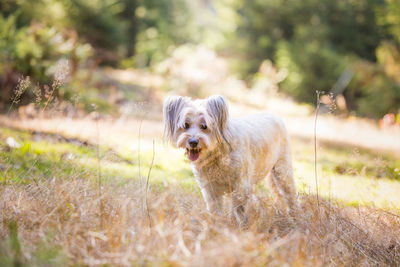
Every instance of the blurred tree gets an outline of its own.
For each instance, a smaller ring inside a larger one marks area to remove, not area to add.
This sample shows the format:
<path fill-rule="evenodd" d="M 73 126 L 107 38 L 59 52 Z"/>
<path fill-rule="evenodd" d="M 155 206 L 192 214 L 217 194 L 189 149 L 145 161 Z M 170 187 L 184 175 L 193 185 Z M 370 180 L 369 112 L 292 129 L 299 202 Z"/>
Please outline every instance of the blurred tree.
<path fill-rule="evenodd" d="M 377 50 L 385 40 L 391 42 L 395 47 L 399 47 L 400 33 L 400 2 L 389 0 L 342 0 L 338 1 L 322 0 L 306 0 L 302 1 L 290 0 L 250 1 L 234 0 L 234 7 L 240 15 L 237 20 L 238 28 L 238 35 L 233 38 L 232 45 L 236 54 L 240 55 L 237 70 L 245 77 L 256 72 L 259 65 L 264 59 L 269 58 L 280 68 L 288 69 L 288 76 L 280 85 L 281 89 L 299 100 L 313 103 L 315 99 L 315 90 L 329 91 L 343 72 L 350 68 L 356 75 L 356 81 L 352 82 L 344 93 L 350 105 L 362 115 L 379 116 L 385 111 L 400 108 L 400 103 L 387 99 L 396 99 L 395 94 L 400 90 L 398 84 L 384 72 L 380 71 L 382 63 L 377 62 Z M 368 62 L 376 71 L 371 72 L 376 79 L 370 80 L 371 84 L 361 85 L 359 79 L 368 79 L 361 74 L 365 65 L 356 63 L 360 61 Z M 373 99 L 377 98 L 374 92 L 386 93 L 385 102 L 380 98 L 381 107 L 374 110 Z M 398 48 L 392 48 L 392 52 Z"/>
<path fill-rule="evenodd" d="M 0 80 L 3 88 L 14 88 L 18 75 L 29 75 L 34 83 L 51 80 L 52 69 L 61 57 L 70 59 L 72 75 L 91 54 L 92 46 L 94 51 L 92 59 L 98 64 L 125 67 L 150 67 L 164 59 L 177 47 L 185 43 L 202 44 L 209 48 L 216 49 L 226 58 L 231 59 L 235 70 L 244 78 L 251 78 L 265 59 L 270 59 L 277 67 L 288 70 L 288 76 L 280 85 L 281 90 L 302 101 L 315 102 L 314 90 L 329 91 L 345 70 L 350 70 L 355 76 L 344 92 L 350 108 L 363 115 L 378 116 L 389 110 L 396 112 L 400 104 L 397 100 L 400 84 L 398 76 L 400 43 L 400 2 L 396 0 L 267 0 L 204 0 L 198 1 L 180 0 L 1 0 L 0 6 Z M 372 101 L 381 93 L 390 97 L 380 97 L 380 107 L 375 107 L 378 102 Z"/>
<path fill-rule="evenodd" d="M 397 45 L 399 45 L 400 43 L 400 1 L 396 0 L 386 0 L 384 5 L 380 7 L 377 11 L 378 17 L 378 25 L 388 31 L 388 35 L 392 35 L 396 41 Z"/>
<path fill-rule="evenodd" d="M 138 31 L 138 21 L 135 13 L 138 6 L 138 1 L 136 0 L 125 0 L 125 7 L 122 13 L 122 17 L 126 20 L 128 25 L 127 28 L 127 52 L 126 56 L 131 57 L 135 55 L 136 35 L 137 37 Z"/>
<path fill-rule="evenodd" d="M 41 83 L 52 84 L 54 77 L 57 65 L 61 59 L 66 58 L 77 64 L 87 58 L 91 55 L 91 47 L 85 44 L 77 43 L 72 36 L 65 31 L 63 32 L 50 24 L 46 25 L 46 21 L 52 21 L 51 15 L 42 20 L 39 18 L 44 15 L 44 1 L 16 1 L 10 0 L 1 3 L 0 24 L 0 59 L 0 83 L 2 90 L 0 97 L 0 102 L 5 102 L 9 101 L 13 91 L 16 87 L 21 76 L 29 76 L 34 85 Z M 51 4 L 57 4 L 57 1 L 49 1 L 49 11 L 55 7 Z"/>
<path fill-rule="evenodd" d="M 118 0 L 95 0 L 91 1 L 77 0 L 61 0 L 67 15 L 64 27 L 70 27 L 76 30 L 83 41 L 88 42 L 96 49 L 96 61 L 111 64 L 117 62 L 119 58 L 118 51 L 119 46 L 125 42 L 127 25 L 119 18 L 125 8 L 124 3 Z"/>
<path fill-rule="evenodd" d="M 303 43 L 318 42 L 324 46 L 329 45 L 331 50 L 335 50 L 341 53 L 352 54 L 372 61 L 376 60 L 375 55 L 375 50 L 384 36 L 382 30 L 377 24 L 375 10 L 384 4 L 384 1 L 363 0 L 359 1 L 347 0 L 336 1 L 322 0 L 307 0 L 303 1 L 287 0 L 256 1 L 248 2 L 241 0 L 236 0 L 237 9 L 241 17 L 238 32 L 238 37 L 245 45 L 240 46 L 240 50 L 247 48 L 244 52 L 249 59 L 249 65 L 244 71 L 250 73 L 254 72 L 263 58 L 274 58 L 280 41 L 299 41 Z"/>
<path fill-rule="evenodd" d="M 136 39 L 136 56 L 130 60 L 125 61 L 123 65 L 128 66 L 144 67 L 160 61 L 164 58 L 171 52 L 173 48 L 181 44 L 194 41 L 195 32 L 192 27 L 193 26 L 192 19 L 193 17 L 188 5 L 188 0 L 141 0 L 138 3 L 135 13 L 138 24 L 138 29 Z"/>

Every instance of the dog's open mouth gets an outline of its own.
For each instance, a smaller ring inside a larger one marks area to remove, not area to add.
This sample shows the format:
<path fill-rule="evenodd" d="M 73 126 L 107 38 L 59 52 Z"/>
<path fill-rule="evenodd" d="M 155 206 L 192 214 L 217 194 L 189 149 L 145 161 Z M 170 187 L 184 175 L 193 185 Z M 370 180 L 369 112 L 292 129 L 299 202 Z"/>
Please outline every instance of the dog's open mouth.
<path fill-rule="evenodd" d="M 193 149 L 186 148 L 188 156 L 191 161 L 194 161 L 198 159 L 200 154 L 201 150 L 200 148 L 191 148 Z"/>

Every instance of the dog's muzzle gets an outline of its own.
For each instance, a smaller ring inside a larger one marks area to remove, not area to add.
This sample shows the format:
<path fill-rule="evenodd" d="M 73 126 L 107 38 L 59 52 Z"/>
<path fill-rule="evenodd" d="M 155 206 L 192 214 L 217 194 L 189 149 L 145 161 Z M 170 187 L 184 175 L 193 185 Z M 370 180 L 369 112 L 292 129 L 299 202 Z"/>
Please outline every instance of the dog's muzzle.
<path fill-rule="evenodd" d="M 200 154 L 200 148 L 198 148 L 199 140 L 200 139 L 194 138 L 190 138 L 188 141 L 190 148 L 187 148 L 187 150 L 188 156 L 191 161 L 194 161 L 198 159 Z"/>

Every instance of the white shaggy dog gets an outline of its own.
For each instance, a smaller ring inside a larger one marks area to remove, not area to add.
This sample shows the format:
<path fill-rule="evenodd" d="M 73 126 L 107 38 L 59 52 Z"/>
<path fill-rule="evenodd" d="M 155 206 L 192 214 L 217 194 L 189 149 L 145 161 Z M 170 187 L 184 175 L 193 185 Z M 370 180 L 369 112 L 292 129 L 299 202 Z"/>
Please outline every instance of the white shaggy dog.
<path fill-rule="evenodd" d="M 186 97 L 175 96 L 166 98 L 163 108 L 164 124 L 164 138 L 172 142 L 176 147 L 186 149 L 196 180 L 199 185 L 209 211 L 221 213 L 223 196 L 226 192 L 232 196 L 232 211 L 238 224 L 246 223 L 245 206 L 257 182 L 267 177 L 272 189 L 280 198 L 284 200 L 290 211 L 297 207 L 296 192 L 292 172 L 291 154 L 288 134 L 282 121 L 278 118 L 268 114 L 258 114 L 235 119 L 229 118 L 227 105 L 225 99 L 221 96 L 212 96 L 206 99 L 192 100 Z"/>

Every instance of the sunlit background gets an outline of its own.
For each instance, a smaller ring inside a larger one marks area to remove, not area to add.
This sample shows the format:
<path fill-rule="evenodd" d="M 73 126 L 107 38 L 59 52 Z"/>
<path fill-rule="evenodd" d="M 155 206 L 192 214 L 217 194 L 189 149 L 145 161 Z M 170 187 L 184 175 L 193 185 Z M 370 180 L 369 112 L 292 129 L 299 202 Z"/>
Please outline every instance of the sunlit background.
<path fill-rule="evenodd" d="M 340 111 L 378 119 L 389 113 L 398 114 L 400 102 L 400 51 L 400 4 L 396 1 L 349 1 L 319 1 L 315 0 L 299 1 L 273 0 L 269 1 L 213 0 L 194 1 L 184 0 L 89 0 L 37 0 L 33 1 L 13 0 L 3 0 L 0 4 L 0 40 L 1 57 L 0 70 L 2 107 L 6 106 L 21 76 L 29 76 L 32 84 L 51 84 L 57 64 L 64 59 L 68 60 L 68 81 L 62 85 L 63 98 L 68 99 L 76 90 L 89 91 L 94 88 L 108 90 L 114 85 L 98 79 L 95 72 L 106 67 L 121 69 L 141 69 L 167 77 L 169 81 L 162 85 L 164 91 L 180 90 L 189 95 L 201 95 L 204 88 L 227 79 L 227 75 L 233 75 L 244 82 L 246 89 L 260 90 L 263 94 L 282 92 L 301 102 L 315 103 L 317 90 L 343 97 Z M 150 95 L 140 95 L 137 100 L 149 100 Z"/>

